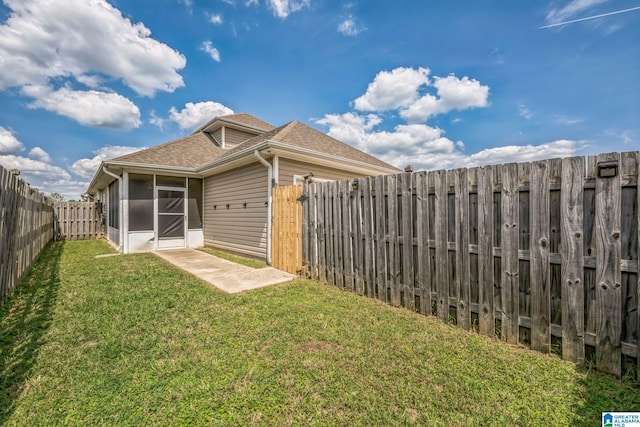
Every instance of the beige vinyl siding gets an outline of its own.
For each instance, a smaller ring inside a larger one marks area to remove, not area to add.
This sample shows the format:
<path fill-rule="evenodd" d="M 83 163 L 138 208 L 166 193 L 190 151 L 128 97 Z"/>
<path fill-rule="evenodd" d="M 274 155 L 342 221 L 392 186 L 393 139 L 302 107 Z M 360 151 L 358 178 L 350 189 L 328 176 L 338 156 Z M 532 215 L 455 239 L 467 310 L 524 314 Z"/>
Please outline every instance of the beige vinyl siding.
<path fill-rule="evenodd" d="M 294 175 L 304 175 L 311 172 L 315 178 L 334 180 L 351 179 L 363 176 L 362 175 L 349 171 L 321 166 L 289 159 L 281 158 L 279 160 L 279 185 L 292 185 Z"/>
<path fill-rule="evenodd" d="M 216 142 L 221 146 L 222 146 L 222 128 L 220 128 L 211 133 L 211 134 Z"/>
<path fill-rule="evenodd" d="M 264 259 L 266 255 L 267 189 L 267 169 L 262 165 L 256 162 L 247 166 L 204 179 L 204 242 L 206 246 L 216 247 Z"/>
<path fill-rule="evenodd" d="M 253 134 L 238 130 L 225 127 L 225 148 L 229 149 L 234 147 L 239 144 L 255 136 L 255 134 Z"/>

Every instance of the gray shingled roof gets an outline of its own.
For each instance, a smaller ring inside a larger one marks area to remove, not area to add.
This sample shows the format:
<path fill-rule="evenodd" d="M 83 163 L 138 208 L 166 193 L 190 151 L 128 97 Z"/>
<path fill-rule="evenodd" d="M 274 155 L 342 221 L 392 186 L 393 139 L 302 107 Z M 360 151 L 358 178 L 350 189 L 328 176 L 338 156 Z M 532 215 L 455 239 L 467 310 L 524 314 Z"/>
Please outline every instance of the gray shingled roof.
<path fill-rule="evenodd" d="M 335 155 L 335 156 L 381 167 L 393 169 L 397 168 L 349 145 L 327 135 L 296 120 L 282 126 L 248 140 L 228 151 L 229 155 L 256 145 L 266 141 L 273 141 L 322 153 Z"/>
<path fill-rule="evenodd" d="M 153 147 L 132 153 L 112 159 L 112 161 L 144 164 L 194 168 L 211 162 L 223 156 L 228 151 L 219 147 L 203 132 L 199 132 L 188 136 Z"/>
<path fill-rule="evenodd" d="M 391 169 L 397 168 L 306 125 L 296 120 L 274 129 L 267 123 L 245 113 L 240 113 L 217 118 L 253 126 L 269 126 L 271 130 L 255 137 L 251 138 L 231 149 L 223 149 L 219 147 L 209 138 L 205 132 L 200 131 L 189 136 L 136 152 L 112 159 L 112 161 L 153 165 L 172 166 L 190 168 L 197 168 L 218 160 L 222 160 L 236 153 L 268 141 L 275 142 L 309 150 L 371 165 Z"/>

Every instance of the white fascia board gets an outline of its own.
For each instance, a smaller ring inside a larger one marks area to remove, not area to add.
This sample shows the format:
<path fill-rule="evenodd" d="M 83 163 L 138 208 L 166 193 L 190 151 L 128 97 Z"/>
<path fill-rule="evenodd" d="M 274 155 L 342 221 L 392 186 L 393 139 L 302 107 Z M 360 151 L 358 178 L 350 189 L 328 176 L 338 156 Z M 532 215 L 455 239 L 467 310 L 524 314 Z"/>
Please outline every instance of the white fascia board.
<path fill-rule="evenodd" d="M 394 174 L 403 172 L 398 169 L 382 167 L 329 154 L 277 142 L 273 141 L 265 141 L 257 145 L 252 146 L 233 154 L 232 156 L 222 158 L 201 167 L 196 170 L 197 173 L 208 176 L 253 162 L 253 152 L 256 150 L 262 152 L 269 149 L 268 155 L 273 155 L 278 154 L 285 158 L 293 159 L 321 165 L 338 169 L 345 169 L 365 175 Z"/>
<path fill-rule="evenodd" d="M 104 176 L 104 172 L 102 172 L 103 166 L 119 168 L 121 172 L 125 170 L 130 173 L 166 174 L 168 175 L 183 176 L 194 178 L 204 178 L 201 174 L 196 173 L 194 168 L 187 168 L 162 165 L 145 164 L 125 162 L 117 162 L 103 161 L 92 181 L 87 192 L 91 195 L 100 188 L 96 187 L 100 178 Z"/>

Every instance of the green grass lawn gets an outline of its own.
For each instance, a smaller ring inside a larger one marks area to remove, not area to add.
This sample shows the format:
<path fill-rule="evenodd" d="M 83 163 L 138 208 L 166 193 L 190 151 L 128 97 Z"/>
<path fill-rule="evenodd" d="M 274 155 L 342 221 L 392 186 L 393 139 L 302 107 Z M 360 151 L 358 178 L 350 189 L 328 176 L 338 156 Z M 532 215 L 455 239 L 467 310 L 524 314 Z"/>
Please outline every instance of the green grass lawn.
<path fill-rule="evenodd" d="M 206 247 L 198 249 L 202 251 L 223 259 L 247 266 L 253 268 L 258 269 L 267 267 L 267 264 L 265 262 L 236 255 L 228 252 L 211 248 Z"/>
<path fill-rule="evenodd" d="M 411 312 L 310 281 L 303 280 L 237 295 L 226 295 L 150 254 L 95 258 L 112 250 L 102 241 L 51 243 L 13 298 L 0 309 L 0 425 L 32 426 L 52 425 L 454 425 L 600 425 L 600 411 L 640 411 L 640 390 L 630 382 L 583 370 L 556 358 L 512 347 Z"/>

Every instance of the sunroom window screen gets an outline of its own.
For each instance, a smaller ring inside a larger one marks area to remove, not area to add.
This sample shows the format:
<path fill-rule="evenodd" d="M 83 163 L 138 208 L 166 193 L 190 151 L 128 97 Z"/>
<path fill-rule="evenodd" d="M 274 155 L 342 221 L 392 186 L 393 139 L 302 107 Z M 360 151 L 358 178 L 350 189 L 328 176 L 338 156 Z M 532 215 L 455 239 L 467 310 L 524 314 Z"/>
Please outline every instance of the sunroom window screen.
<path fill-rule="evenodd" d="M 201 229 L 203 225 L 202 220 L 202 207 L 203 181 L 200 179 L 189 178 L 188 183 L 188 229 Z"/>
<path fill-rule="evenodd" d="M 187 179 L 184 177 L 166 176 L 158 175 L 156 177 L 156 186 L 175 187 L 179 187 L 184 188 L 186 183 L 185 180 Z"/>
<path fill-rule="evenodd" d="M 109 219 L 108 226 L 119 230 L 119 182 L 120 181 L 116 180 L 109 185 Z"/>
<path fill-rule="evenodd" d="M 154 222 L 153 217 L 154 213 L 153 198 L 153 175 L 145 174 L 129 174 L 129 229 L 132 231 L 153 231 Z"/>

